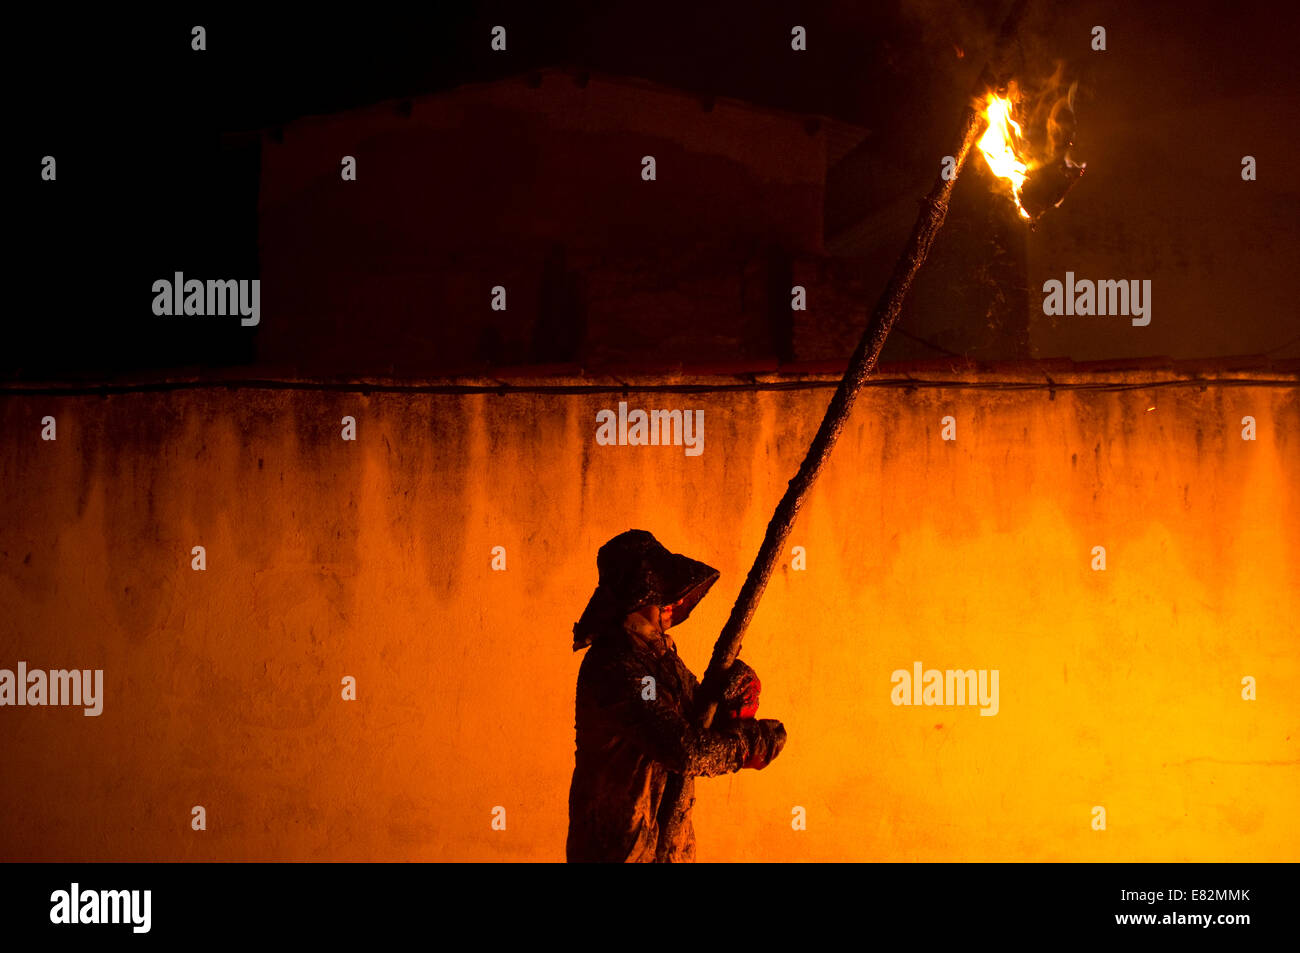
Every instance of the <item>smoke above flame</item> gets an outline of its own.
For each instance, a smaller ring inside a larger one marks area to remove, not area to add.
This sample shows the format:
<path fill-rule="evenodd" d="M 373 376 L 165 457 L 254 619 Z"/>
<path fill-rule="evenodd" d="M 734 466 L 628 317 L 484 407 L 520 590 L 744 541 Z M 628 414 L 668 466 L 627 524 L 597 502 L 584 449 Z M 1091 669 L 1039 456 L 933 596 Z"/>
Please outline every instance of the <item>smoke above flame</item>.
<path fill-rule="evenodd" d="M 1013 201 L 1021 219 L 1033 225 L 1048 208 L 1059 207 L 1068 191 L 1083 173 L 1086 163 L 1076 163 L 1070 155 L 1075 129 L 1074 103 L 1078 82 L 1064 86 L 1064 64 L 1059 64 L 1054 74 L 1035 89 L 1028 89 L 1012 80 L 1003 90 L 990 91 L 977 106 L 987 125 L 977 144 L 990 170 Z"/>

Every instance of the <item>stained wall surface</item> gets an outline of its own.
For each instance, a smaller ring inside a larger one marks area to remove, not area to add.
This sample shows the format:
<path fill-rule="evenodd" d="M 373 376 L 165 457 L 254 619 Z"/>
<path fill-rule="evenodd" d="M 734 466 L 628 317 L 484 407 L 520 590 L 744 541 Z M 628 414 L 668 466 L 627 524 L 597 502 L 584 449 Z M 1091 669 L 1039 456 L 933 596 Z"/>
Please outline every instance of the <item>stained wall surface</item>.
<path fill-rule="evenodd" d="M 577 656 L 569 632 L 595 584 L 595 549 L 632 526 L 721 569 L 721 582 L 675 635 L 686 662 L 701 674 L 772 511 L 819 421 L 830 390 L 507 395 L 201 389 L 105 396 L 1 396 L 0 668 L 103 668 L 103 715 L 56 707 L 0 707 L 0 860 L 563 860 Z M 699 782 L 695 819 L 701 860 L 1300 860 L 1297 736 L 1300 726 L 1300 515 L 1294 491 L 1300 464 L 1300 402 L 1292 386 L 1143 387 L 1123 391 L 966 389 L 953 386 L 866 390 L 789 543 L 805 548 L 807 569 L 777 568 L 741 654 L 763 677 L 762 715 L 784 719 L 790 743 L 770 769 Z M 705 449 L 595 445 L 595 413 L 623 399 L 633 408 L 703 409 Z M 893 705 L 892 672 L 924 668 L 999 670 L 999 708 Z M 191 831 L 192 806 L 206 807 L 207 831 Z M 40 440 L 43 416 L 57 418 L 57 440 Z M 343 416 L 357 418 L 356 442 L 340 439 Z M 341 678 L 356 677 L 357 700 L 341 699 Z M 207 570 L 191 569 L 193 546 L 206 547 Z M 943 416 L 955 417 L 956 441 L 941 440 Z M 1245 415 L 1256 418 L 1257 440 L 1240 438 Z M 1242 700 L 1243 677 L 1257 680 L 1257 701 Z M 1092 829 L 1094 806 L 1106 808 L 1106 831 Z M 1105 546 L 1106 570 L 1092 570 L 1094 546 Z M 506 830 L 491 829 L 494 807 L 506 808 Z M 805 808 L 807 830 L 791 829 L 795 806 Z M 491 569 L 495 546 L 505 547 L 506 570 Z"/>

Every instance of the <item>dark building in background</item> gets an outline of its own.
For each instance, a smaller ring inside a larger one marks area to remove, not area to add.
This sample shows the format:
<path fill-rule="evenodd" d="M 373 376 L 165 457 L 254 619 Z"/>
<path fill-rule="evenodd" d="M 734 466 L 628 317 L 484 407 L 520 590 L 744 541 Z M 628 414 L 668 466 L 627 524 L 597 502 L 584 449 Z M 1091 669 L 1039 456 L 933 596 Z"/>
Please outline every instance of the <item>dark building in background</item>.
<path fill-rule="evenodd" d="M 509 52 L 493 52 L 486 41 L 502 7 L 407 18 L 370 13 L 354 22 L 213 18 L 208 52 L 190 50 L 188 20 L 156 21 L 109 46 L 92 30 L 37 29 L 51 79 L 23 109 L 24 142 L 60 160 L 57 184 L 29 175 L 14 206 L 21 256 L 13 266 L 35 297 L 0 349 L 0 375 L 15 380 L 311 374 L 416 377 L 503 368 L 712 366 L 844 361 L 854 347 L 939 167 L 1006 2 L 835 4 L 797 12 L 810 37 L 807 51 L 790 50 L 791 8 L 762 1 L 652 18 L 635 5 L 593 5 L 513 16 Z M 1020 36 L 1024 77 L 1043 77 L 1063 58 L 1080 78 L 1077 153 L 1089 170 L 1066 204 L 1028 233 L 975 155 L 957 185 L 949 215 L 882 356 L 887 361 L 1297 357 L 1300 334 L 1291 281 L 1300 188 L 1288 169 L 1300 146 L 1289 54 L 1295 11 L 1183 5 L 1176 20 L 1140 5 L 1084 0 L 1072 5 L 1034 4 Z M 262 322 L 254 329 L 221 319 L 152 315 L 152 282 L 180 271 L 193 278 L 261 278 Z M 1071 271 L 1083 278 L 1152 281 L 1152 323 L 1043 315 L 1042 283 Z M 120 46 L 101 70 L 93 108 L 66 108 L 84 101 L 84 69 Z M 1090 50 L 1092 24 L 1106 24 L 1110 48 Z M 342 156 L 357 158 L 357 181 L 339 178 Z M 806 288 L 807 310 L 789 309 L 791 286 Z M 644 155 L 656 157 L 656 182 L 641 180 Z M 1258 161 L 1258 180 L 1240 178 L 1245 155 Z M 493 287 L 506 288 L 507 310 L 491 310 Z"/>
<path fill-rule="evenodd" d="M 869 193 L 889 185 L 839 173 L 846 155 L 871 150 L 869 130 L 822 116 L 798 115 L 733 100 L 702 97 L 644 80 L 551 69 L 443 93 L 294 122 L 263 137 L 260 200 L 261 271 L 267 320 L 259 335 L 258 361 L 300 373 L 406 376 L 518 365 L 676 366 L 839 360 L 851 352 L 901 243 L 877 214 L 850 222 L 838 211 L 844 192 Z M 893 357 L 933 357 L 965 351 L 1006 360 L 1027 356 L 1024 230 L 988 185 L 961 189 L 931 269 L 944 298 L 912 306 L 947 314 L 947 347 L 904 333 Z M 915 198 L 888 199 L 885 210 L 915 215 Z M 340 178 L 343 156 L 356 158 L 357 180 Z M 806 308 L 792 309 L 792 287 L 805 288 Z M 642 178 L 646 156 L 655 158 L 655 180 Z M 496 287 L 505 288 L 505 310 L 492 308 Z M 827 221 L 839 225 L 828 244 Z"/>
<path fill-rule="evenodd" d="M 473 368 L 478 365 L 724 363 L 800 357 L 802 326 L 791 310 L 791 283 L 825 279 L 824 212 L 828 172 L 868 135 L 865 129 L 821 117 L 796 115 L 735 101 L 703 98 L 647 81 L 560 70 L 545 71 L 410 100 L 294 122 L 263 142 L 260 199 L 261 278 L 267 320 L 259 335 L 259 360 L 308 372 L 412 374 Z M 824 316 L 848 303 L 810 288 L 810 312 Z M 357 181 L 339 177 L 343 156 L 356 157 Z M 493 309 L 495 287 L 505 288 L 505 310 Z M 654 157 L 654 181 L 643 179 L 644 157 Z"/>

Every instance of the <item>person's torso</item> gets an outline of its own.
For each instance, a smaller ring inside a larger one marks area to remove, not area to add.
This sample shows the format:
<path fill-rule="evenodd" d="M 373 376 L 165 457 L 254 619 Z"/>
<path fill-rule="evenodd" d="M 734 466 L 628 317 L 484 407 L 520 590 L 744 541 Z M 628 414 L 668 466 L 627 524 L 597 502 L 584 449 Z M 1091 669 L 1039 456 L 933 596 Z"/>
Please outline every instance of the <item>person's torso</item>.
<path fill-rule="evenodd" d="M 647 713 L 637 706 L 667 705 L 689 719 L 698 682 L 674 650 L 667 646 L 621 630 L 600 637 L 588 650 L 579 672 L 575 720 L 577 747 L 570 799 L 569 860 L 652 862 L 659 847 L 661 807 L 670 772 L 649 753 L 638 737 L 633 722 Z M 689 820 L 680 826 L 677 843 L 665 846 L 670 859 L 693 860 L 693 832 Z M 693 792 L 693 779 L 686 778 L 688 804 Z"/>

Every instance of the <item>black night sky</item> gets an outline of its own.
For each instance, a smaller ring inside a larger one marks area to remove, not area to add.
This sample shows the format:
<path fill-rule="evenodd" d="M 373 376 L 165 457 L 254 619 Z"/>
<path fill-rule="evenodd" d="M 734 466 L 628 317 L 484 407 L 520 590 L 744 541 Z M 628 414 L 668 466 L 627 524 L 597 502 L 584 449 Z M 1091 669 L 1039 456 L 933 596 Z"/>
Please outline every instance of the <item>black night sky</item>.
<path fill-rule="evenodd" d="M 10 45 L 25 51 L 29 80 L 19 89 L 14 181 L 19 181 L 13 271 L 32 293 L 31 314 L 12 323 L 0 374 L 13 379 L 73 376 L 106 377 L 140 368 L 222 366 L 251 360 L 250 338 L 206 327 L 160 327 L 135 317 L 146 276 L 179 270 L 257 273 L 257 132 L 297 119 L 558 65 L 642 77 L 689 91 L 844 119 L 869 128 L 871 169 L 892 169 L 919 188 L 927 184 L 1008 4 L 915 2 L 794 4 L 766 2 L 679 4 L 434 4 L 417 13 L 323 9 L 296 15 L 229 14 L 221 5 L 85 20 L 58 9 L 24 13 L 10 28 Z M 1281 115 L 1249 145 L 1264 161 L 1293 162 L 1297 137 L 1294 69 L 1299 17 L 1293 4 L 1167 4 L 1036 4 L 1020 53 L 1030 63 L 1070 58 L 1082 79 L 1081 124 L 1086 131 L 1090 111 L 1115 110 L 1139 117 L 1210 99 L 1288 89 L 1290 116 Z M 1087 24 L 1110 22 L 1115 69 L 1101 70 L 1087 57 Z M 1167 138 L 1198 151 L 1214 131 L 1170 127 Z M 59 157 L 57 190 L 45 186 L 34 171 L 46 153 Z M 810 52 L 790 56 L 789 29 L 794 22 L 808 27 Z M 1295 316 L 1271 315 L 1278 346 L 1296 335 Z M 488 31 L 499 22 L 509 29 L 509 52 L 491 52 Z M 208 29 L 208 52 L 191 52 L 188 31 L 197 22 Z M 1285 184 L 1282 195 L 1295 207 L 1295 185 Z"/>

